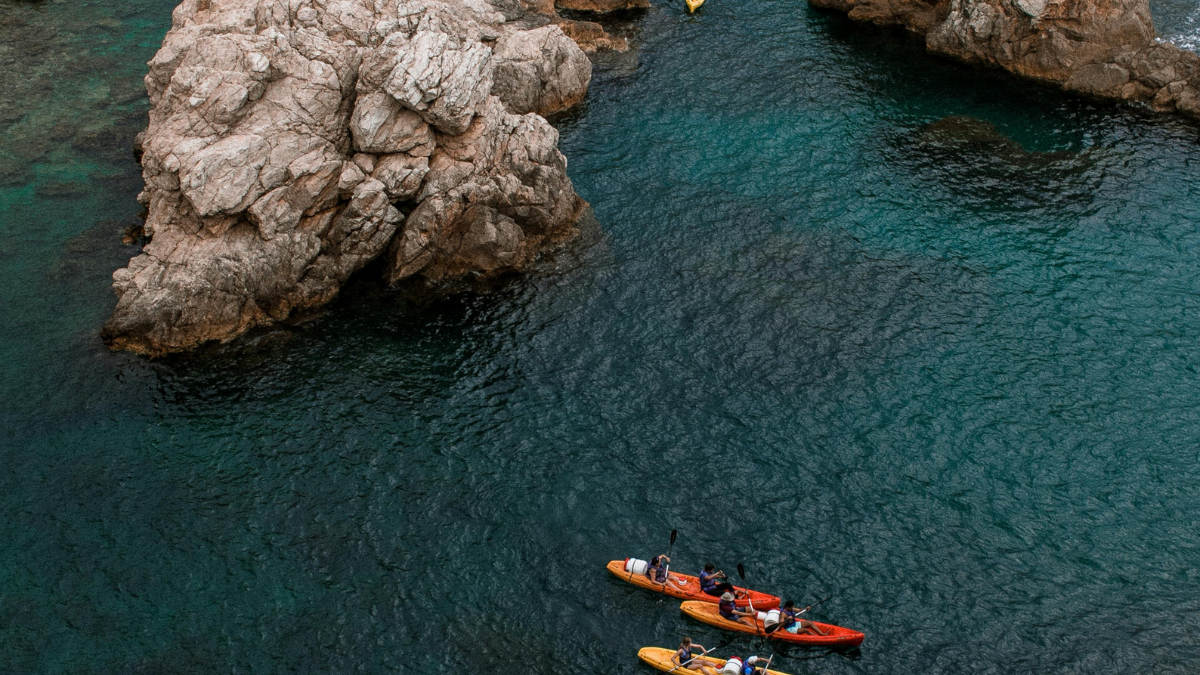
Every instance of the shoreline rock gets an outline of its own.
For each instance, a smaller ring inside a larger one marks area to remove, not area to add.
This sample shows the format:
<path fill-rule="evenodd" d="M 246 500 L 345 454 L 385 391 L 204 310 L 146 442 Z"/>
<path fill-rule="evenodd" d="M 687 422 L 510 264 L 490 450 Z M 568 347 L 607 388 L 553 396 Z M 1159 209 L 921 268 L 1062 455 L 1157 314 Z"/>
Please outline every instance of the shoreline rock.
<path fill-rule="evenodd" d="M 927 51 L 971 63 L 1001 68 L 1020 76 L 1058 86 L 1067 91 L 1096 98 L 1146 102 L 1159 111 L 1173 111 L 1200 119 L 1200 55 L 1157 40 L 1146 0 L 808 0 L 813 6 L 845 12 L 850 19 L 885 26 L 897 26 L 924 37 Z"/>
<path fill-rule="evenodd" d="M 561 9 L 578 12 L 605 13 L 647 9 L 651 6 L 649 0 L 554 0 L 555 6 Z"/>
<path fill-rule="evenodd" d="M 525 267 L 548 245 L 570 236 L 584 203 L 571 184 L 555 130 L 543 117 L 578 105 L 590 84 L 591 62 L 578 45 L 546 17 L 536 22 L 509 21 L 487 1 L 397 0 L 185 0 L 175 9 L 172 26 L 145 79 L 151 102 L 149 126 L 138 140 L 146 189 L 138 197 L 147 208 L 145 249 L 112 277 L 119 303 L 101 333 L 110 347 L 157 356 L 227 339 L 330 302 L 353 274 L 380 258 L 388 281 L 421 278 L 434 282 L 501 274 Z M 515 14 L 546 6 L 522 0 Z"/>

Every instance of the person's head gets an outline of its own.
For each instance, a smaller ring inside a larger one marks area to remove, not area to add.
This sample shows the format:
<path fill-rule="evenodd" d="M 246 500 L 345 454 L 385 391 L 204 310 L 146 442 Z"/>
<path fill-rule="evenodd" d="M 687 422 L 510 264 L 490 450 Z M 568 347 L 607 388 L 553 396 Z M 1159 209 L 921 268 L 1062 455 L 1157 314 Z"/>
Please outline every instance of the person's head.
<path fill-rule="evenodd" d="M 785 610 L 786 609 L 793 609 L 795 606 L 794 601 L 790 600 L 787 600 L 784 605 Z"/>
<path fill-rule="evenodd" d="M 757 656 L 755 655 L 751 655 L 753 656 L 748 657 L 746 661 L 747 664 L 755 664 L 759 660 Z"/>
<path fill-rule="evenodd" d="M 716 570 L 713 564 L 709 563 L 708 563 L 704 565 L 704 571 L 710 573 Z"/>
<path fill-rule="evenodd" d="M 651 558 L 650 564 L 653 566 L 657 566 L 660 562 L 660 560 L 661 556 L 657 555 Z"/>
<path fill-rule="evenodd" d="M 692 642 L 692 638 L 684 636 L 681 641 L 681 648 L 686 648 L 691 646 Z"/>
<path fill-rule="evenodd" d="M 734 600 L 733 594 L 727 591 L 722 594 L 720 599 L 723 601 L 730 602 Z"/>

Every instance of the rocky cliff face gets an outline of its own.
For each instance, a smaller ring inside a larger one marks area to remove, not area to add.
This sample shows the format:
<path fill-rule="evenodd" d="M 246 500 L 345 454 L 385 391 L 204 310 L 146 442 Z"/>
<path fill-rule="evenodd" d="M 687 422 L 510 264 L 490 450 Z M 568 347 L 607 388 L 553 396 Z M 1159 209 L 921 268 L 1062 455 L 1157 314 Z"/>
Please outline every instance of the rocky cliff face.
<path fill-rule="evenodd" d="M 1056 84 L 1072 91 L 1095 97 L 1147 101 L 1159 110 L 1172 110 L 1200 118 L 1200 55 L 1157 41 L 1146 0 L 809 0 L 812 5 L 845 11 L 850 18 L 882 25 L 897 25 L 924 36 L 929 51 L 976 63 L 1000 67 L 1025 77 Z"/>
<path fill-rule="evenodd" d="M 382 257 L 390 281 L 416 277 L 441 280 L 521 268 L 550 241 L 569 233 L 582 205 L 566 175 L 566 160 L 557 149 L 557 133 L 541 116 L 567 109 L 584 98 L 591 76 L 591 61 L 557 25 L 512 24 L 484 0 L 186 0 L 174 11 L 173 24 L 145 79 L 152 106 L 149 125 L 141 139 L 149 244 L 113 280 L 119 303 L 102 333 L 111 346 L 152 354 L 184 350 L 210 340 L 224 340 L 331 300 L 353 272 Z"/>

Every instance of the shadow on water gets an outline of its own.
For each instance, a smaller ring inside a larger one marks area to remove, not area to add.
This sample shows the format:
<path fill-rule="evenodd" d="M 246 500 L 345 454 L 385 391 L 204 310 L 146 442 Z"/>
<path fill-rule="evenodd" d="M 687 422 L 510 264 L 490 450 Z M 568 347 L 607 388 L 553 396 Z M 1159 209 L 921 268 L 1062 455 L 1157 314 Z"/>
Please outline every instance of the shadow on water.
<path fill-rule="evenodd" d="M 991 122 L 967 115 L 954 115 L 914 128 L 899 128 L 887 136 L 878 150 L 897 172 L 909 176 L 921 189 L 944 192 L 979 208 L 998 209 L 1015 205 L 1054 204 L 1060 207 L 1082 210 L 1092 201 L 1104 175 L 1094 170 L 1097 163 L 1094 149 L 1077 150 L 1031 151 L 1002 133 Z"/>
<path fill-rule="evenodd" d="M 1110 128 L 1115 121 L 1130 124 L 1178 120 L 1178 116 L 1154 114 L 1141 104 L 1094 100 L 1064 91 L 1056 86 L 1030 81 L 997 68 L 971 64 L 927 53 L 923 38 L 895 28 L 879 27 L 850 20 L 843 13 L 809 8 L 813 27 L 828 39 L 838 63 L 853 74 L 853 86 L 868 93 L 865 103 L 888 119 L 903 123 L 927 123 L 951 115 L 972 115 L 993 124 L 998 131 L 1033 151 L 1083 150 L 1089 142 L 1091 127 Z"/>
<path fill-rule="evenodd" d="M 228 342 L 207 344 L 192 352 L 167 356 L 153 361 L 166 400 L 190 404 L 209 399 L 223 405 L 234 392 L 223 388 L 227 383 L 258 383 L 274 392 L 277 384 L 312 376 L 332 366 L 354 370 L 362 366 L 357 356 L 368 357 L 374 350 L 393 350 L 398 354 L 420 355 L 426 347 L 446 359 L 444 375 L 449 378 L 460 354 L 463 335 L 488 338 L 482 326 L 548 288 L 566 285 L 608 259 L 610 254 L 604 229 L 587 208 L 578 223 L 578 236 L 543 253 L 526 272 L 478 280 L 467 279 L 456 285 L 431 287 L 418 279 L 391 287 L 382 281 L 386 261 L 381 258 L 354 275 L 331 305 L 281 324 L 262 328 Z M 394 363 L 396 379 L 408 379 L 412 364 L 402 357 Z M 114 230 L 115 222 L 93 229 Z M 387 372 L 375 372 L 374 376 L 387 377 Z M 134 247 L 121 245 L 121 252 Z"/>

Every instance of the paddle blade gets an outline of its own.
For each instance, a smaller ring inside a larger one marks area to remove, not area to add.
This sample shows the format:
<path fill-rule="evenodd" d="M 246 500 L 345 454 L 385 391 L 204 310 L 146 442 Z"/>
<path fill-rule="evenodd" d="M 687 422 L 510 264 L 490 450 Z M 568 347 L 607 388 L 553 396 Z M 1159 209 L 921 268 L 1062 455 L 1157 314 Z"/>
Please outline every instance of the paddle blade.
<path fill-rule="evenodd" d="M 671 543 L 672 547 L 676 540 L 677 536 L 677 530 L 673 529 L 671 532 L 670 539 L 670 545 Z"/>
<path fill-rule="evenodd" d="M 737 572 L 740 578 L 745 582 L 745 570 L 743 564 L 739 562 L 737 565 Z"/>

